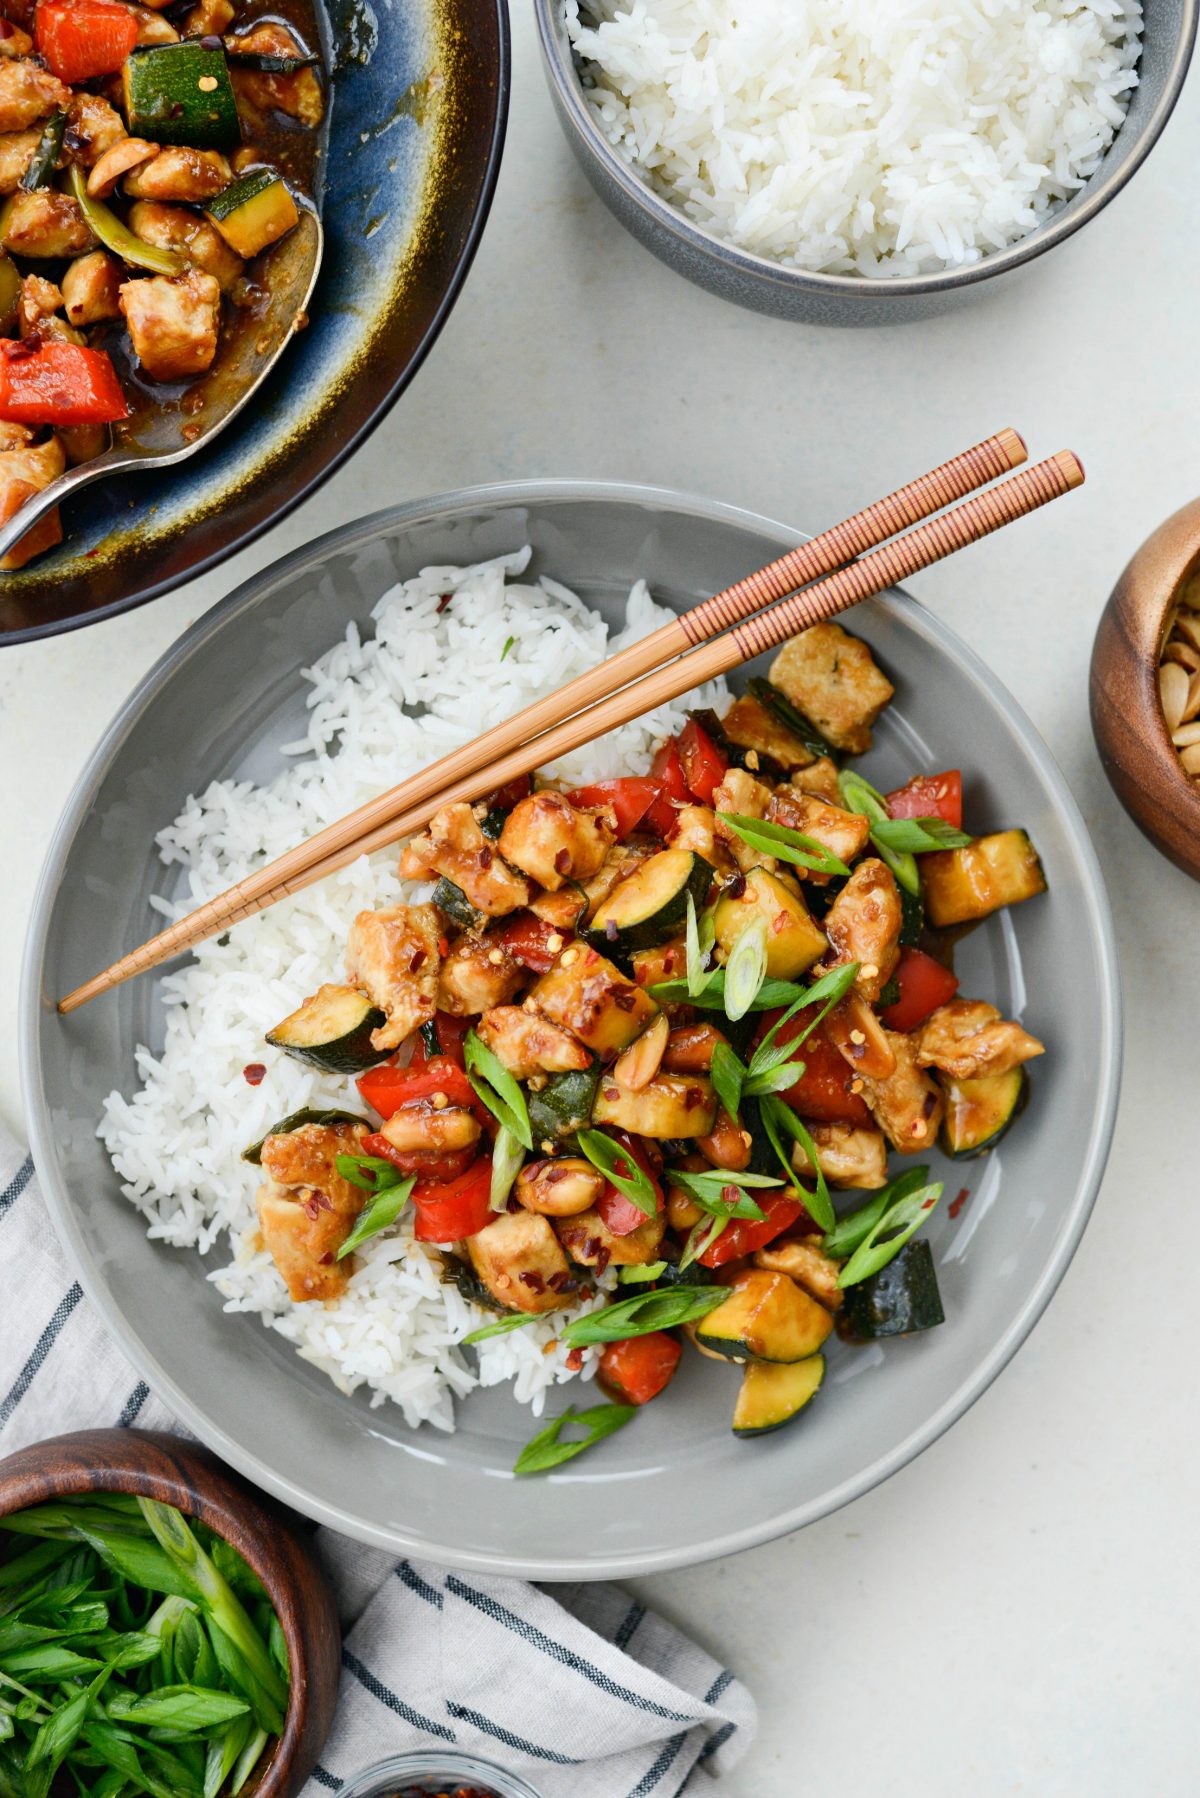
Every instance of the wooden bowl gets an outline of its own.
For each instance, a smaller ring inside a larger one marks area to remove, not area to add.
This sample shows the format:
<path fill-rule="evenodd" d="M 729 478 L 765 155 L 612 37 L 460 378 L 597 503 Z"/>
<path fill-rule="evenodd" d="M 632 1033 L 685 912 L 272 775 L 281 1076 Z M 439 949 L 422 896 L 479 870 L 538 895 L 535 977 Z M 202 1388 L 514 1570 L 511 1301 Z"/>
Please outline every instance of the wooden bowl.
<path fill-rule="evenodd" d="M 1166 726 L 1159 697 L 1158 672 L 1168 612 L 1181 586 L 1200 561 L 1200 499 L 1175 513 L 1143 544 L 1123 572 L 1104 610 L 1094 643 L 1090 676 L 1090 703 L 1093 732 L 1107 776 L 1126 811 L 1154 845 L 1193 878 L 1200 879 L 1200 788 L 1185 775 Z"/>
<path fill-rule="evenodd" d="M 166 1433 L 101 1428 L 64 1435 L 23 1448 L 0 1462 L 0 1517 L 52 1499 L 103 1490 L 153 1498 L 203 1522 L 240 1552 L 265 1585 L 285 1634 L 291 1672 L 291 1695 L 283 1734 L 253 1788 L 255 1798 L 296 1798 L 317 1761 L 334 1718 L 340 1674 L 340 1631 L 334 1597 L 312 1546 L 298 1524 L 282 1508 L 241 1481 L 204 1448 Z"/>

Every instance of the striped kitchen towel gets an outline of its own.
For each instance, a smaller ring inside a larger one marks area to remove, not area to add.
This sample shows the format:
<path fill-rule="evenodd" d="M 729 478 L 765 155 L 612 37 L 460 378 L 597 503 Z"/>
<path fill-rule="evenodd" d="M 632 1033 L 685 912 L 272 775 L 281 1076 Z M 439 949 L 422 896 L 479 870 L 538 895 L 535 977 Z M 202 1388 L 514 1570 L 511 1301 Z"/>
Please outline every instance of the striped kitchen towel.
<path fill-rule="evenodd" d="M 543 1588 L 512 1579 L 467 1575 L 395 1557 L 322 1529 L 316 1535 L 337 1591 L 345 1633 L 341 1698 L 335 1726 L 302 1798 L 325 1798 L 368 1764 L 401 1751 L 452 1745 L 517 1770 L 545 1798 L 665 1798 L 705 1790 L 702 1774 L 721 1775 L 737 1762 L 753 1738 L 757 1713 L 747 1690 L 697 1645 L 614 1586 L 597 1584 Z M 66 1431 L 104 1425 L 181 1429 L 127 1363 L 73 1278 L 41 1200 L 31 1160 L 0 1132 L 0 1457 L 25 1444 Z"/>

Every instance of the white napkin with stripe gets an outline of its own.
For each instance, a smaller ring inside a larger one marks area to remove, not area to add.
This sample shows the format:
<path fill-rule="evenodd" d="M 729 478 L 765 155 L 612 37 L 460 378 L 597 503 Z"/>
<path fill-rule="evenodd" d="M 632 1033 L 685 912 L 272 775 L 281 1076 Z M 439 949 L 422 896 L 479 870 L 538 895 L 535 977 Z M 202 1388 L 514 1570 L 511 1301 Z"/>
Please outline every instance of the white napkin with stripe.
<path fill-rule="evenodd" d="M 341 1696 L 335 1725 L 302 1798 L 323 1798 L 372 1762 L 402 1751 L 452 1745 L 518 1771 L 545 1798 L 674 1798 L 707 1790 L 702 1774 L 721 1775 L 738 1761 L 755 1735 L 756 1709 L 747 1689 L 697 1645 L 611 1584 L 541 1587 L 511 1579 L 460 1574 L 404 1560 L 321 1529 L 316 1538 L 338 1594 L 345 1636 Z M 180 1431 L 180 1427 L 129 1366 L 73 1278 L 41 1200 L 31 1159 L 0 1132 L 0 1456 L 66 1430 L 115 1425 Z"/>

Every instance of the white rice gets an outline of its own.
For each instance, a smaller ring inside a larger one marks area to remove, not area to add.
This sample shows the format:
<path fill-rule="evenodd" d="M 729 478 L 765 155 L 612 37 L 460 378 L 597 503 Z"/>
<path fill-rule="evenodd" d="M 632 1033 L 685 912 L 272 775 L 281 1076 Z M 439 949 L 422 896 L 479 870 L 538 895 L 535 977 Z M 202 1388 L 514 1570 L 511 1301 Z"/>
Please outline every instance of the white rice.
<path fill-rule="evenodd" d="M 453 1399 L 476 1387 L 512 1381 L 516 1397 L 540 1413 L 549 1386 L 574 1377 L 557 1335 L 571 1311 L 481 1344 L 471 1360 L 454 1345 L 492 1317 L 441 1281 L 430 1253 L 412 1239 L 410 1221 L 365 1247 L 344 1297 L 328 1304 L 294 1304 L 257 1236 L 255 1171 L 240 1160 L 241 1150 L 294 1109 L 356 1100 L 351 1083 L 322 1075 L 265 1046 L 265 1032 L 324 981 L 342 979 L 346 933 L 356 911 L 429 893 L 397 876 L 395 851 L 356 864 L 198 949 L 194 962 L 163 979 L 167 1036 L 160 1054 L 138 1048 L 136 1092 L 109 1095 L 99 1131 L 131 1200 L 156 1240 L 222 1257 L 209 1274 L 230 1311 L 256 1314 L 347 1393 L 366 1385 L 373 1403 L 397 1402 L 408 1423 L 453 1428 Z M 355 626 L 309 671 L 307 734 L 284 750 L 290 764 L 266 786 L 222 780 L 193 798 L 158 838 L 162 859 L 186 875 L 169 917 L 188 910 L 374 794 L 582 672 L 669 617 L 639 582 L 629 596 L 625 632 L 611 643 L 601 617 L 556 582 L 518 583 L 530 557 L 528 550 L 474 568 L 431 568 L 387 593 L 374 610 L 375 635 L 364 641 Z M 680 727 L 686 711 L 681 702 L 645 715 L 552 767 L 571 780 L 644 772 L 656 744 Z M 719 704 L 729 696 L 719 683 L 688 698 L 691 705 Z M 251 1088 L 242 1072 L 253 1061 L 266 1064 L 266 1078 Z"/>
<path fill-rule="evenodd" d="M 748 251 L 808 270 L 882 277 L 922 274 L 976 262 L 1026 236 L 1093 175 L 1125 117 L 1140 49 L 1141 0 L 562 0 L 563 18 L 584 73 L 590 107 L 603 134 L 652 187 L 705 229 Z"/>

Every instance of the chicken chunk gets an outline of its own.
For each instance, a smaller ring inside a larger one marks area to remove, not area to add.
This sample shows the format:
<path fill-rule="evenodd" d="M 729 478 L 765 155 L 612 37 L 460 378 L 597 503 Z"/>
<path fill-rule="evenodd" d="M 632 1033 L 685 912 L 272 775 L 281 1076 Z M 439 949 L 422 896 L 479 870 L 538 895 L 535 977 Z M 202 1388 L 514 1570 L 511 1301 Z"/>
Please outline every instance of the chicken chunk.
<path fill-rule="evenodd" d="M 244 263 L 206 219 L 181 207 L 168 206 L 152 201 L 139 201 L 131 209 L 127 219 L 130 229 L 146 244 L 176 252 L 189 264 L 213 276 L 224 293 L 229 293 L 243 274 Z"/>
<path fill-rule="evenodd" d="M 790 777 L 790 785 L 802 792 L 816 797 L 836 806 L 841 806 L 841 793 L 836 765 L 828 756 L 819 758 L 811 766 L 801 770 L 793 770 Z"/>
<path fill-rule="evenodd" d="M 435 814 L 425 832 L 408 843 L 400 857 L 400 873 L 404 878 L 420 880 L 439 874 L 459 886 L 476 909 L 489 916 L 502 916 L 527 905 L 533 891 L 529 880 L 509 867 L 483 833 L 470 805 L 460 802 L 446 806 Z"/>
<path fill-rule="evenodd" d="M 236 9 L 230 0 L 201 0 L 184 18 L 182 28 L 184 37 L 207 36 L 220 36 L 227 30 L 235 16 Z"/>
<path fill-rule="evenodd" d="M 860 965 L 854 988 L 871 1003 L 878 999 L 899 958 L 899 939 L 903 921 L 899 891 L 890 869 L 880 860 L 872 856 L 859 863 L 838 894 L 825 917 L 824 927 L 834 953 L 827 965 L 833 968 L 856 960 Z"/>
<path fill-rule="evenodd" d="M 713 805 L 715 814 L 727 813 L 754 818 L 765 818 L 772 790 L 744 770 L 731 766 L 714 792 Z M 772 870 L 776 865 L 775 858 L 760 852 L 746 843 L 717 815 L 715 822 L 715 837 L 743 873 L 758 865 Z"/>
<path fill-rule="evenodd" d="M 312 68 L 307 67 L 290 74 L 271 74 L 232 64 L 230 73 L 240 107 L 261 115 L 276 111 L 282 112 L 306 127 L 313 128 L 320 124 L 324 113 L 324 101 L 320 84 Z M 286 27 L 274 21 L 262 21 L 228 39 L 230 48 L 244 53 L 293 58 L 304 54 L 300 44 Z"/>
<path fill-rule="evenodd" d="M 865 753 L 872 746 L 872 725 L 895 691 L 875 662 L 868 646 L 833 622 L 824 622 L 809 628 L 783 646 L 771 666 L 770 679 L 801 712 L 814 723 L 834 747 L 853 754 Z"/>
<path fill-rule="evenodd" d="M 10 132 L 0 136 L 0 196 L 10 195 L 17 190 L 40 140 L 41 133 L 37 128 L 23 131 Z"/>
<path fill-rule="evenodd" d="M 437 994 L 437 1008 L 452 1015 L 469 1016 L 506 1003 L 518 990 L 528 976 L 526 970 L 513 960 L 502 946 L 494 940 L 463 934 L 456 939 L 440 969 Z"/>
<path fill-rule="evenodd" d="M 0 58 L 16 59 L 28 56 L 33 48 L 33 39 L 28 33 L 0 14 L 0 23 L 7 25 L 7 33 L 0 37 Z"/>
<path fill-rule="evenodd" d="M 568 1303 L 575 1288 L 567 1261 L 555 1232 L 545 1217 L 523 1209 L 513 1213 L 503 1213 L 468 1240 L 467 1251 L 476 1274 L 495 1298 L 510 1309 L 534 1315 L 552 1311 Z"/>
<path fill-rule="evenodd" d="M 157 276 L 125 282 L 120 289 L 120 303 L 141 368 L 149 378 L 162 381 L 186 380 L 205 372 L 213 362 L 217 348 L 220 312 L 220 289 L 215 277 L 195 270 L 176 276 Z"/>
<path fill-rule="evenodd" d="M 82 335 L 56 316 L 63 304 L 63 294 L 56 284 L 36 275 L 26 275 L 22 280 L 17 310 L 19 334 L 23 340 L 60 341 L 78 345 L 83 342 Z"/>
<path fill-rule="evenodd" d="M 827 1309 L 834 1312 L 841 1304 L 843 1295 L 838 1283 L 839 1264 L 821 1251 L 819 1236 L 779 1241 L 757 1251 L 754 1256 L 754 1265 L 767 1271 L 784 1274 Z"/>
<path fill-rule="evenodd" d="M 74 466 L 93 459 L 105 451 L 110 443 L 109 425 L 100 423 L 91 423 L 68 427 L 60 427 L 57 433 L 69 465 Z M 81 334 L 72 332 L 72 339 L 78 339 Z"/>
<path fill-rule="evenodd" d="M 956 1080 L 1001 1074 L 1044 1053 L 1044 1045 L 1015 1022 L 1004 1020 L 997 1008 L 985 1002 L 955 998 L 932 1013 L 917 1033 L 917 1062 L 924 1067 L 935 1067 Z"/>
<path fill-rule="evenodd" d="M 520 800 L 508 815 L 498 842 L 499 851 L 506 861 L 549 891 L 557 891 L 567 880 L 585 881 L 599 871 L 616 836 L 604 812 L 577 808 L 556 792 L 540 791 Z"/>
<path fill-rule="evenodd" d="M 231 181 L 232 173 L 228 160 L 218 151 L 197 149 L 186 146 L 166 146 L 150 158 L 141 162 L 124 175 L 123 188 L 128 196 L 150 201 L 202 203 L 218 195 Z"/>
<path fill-rule="evenodd" d="M 346 964 L 349 977 L 366 991 L 373 1003 L 386 1013 L 386 1025 L 372 1033 L 372 1045 L 381 1050 L 394 1049 L 416 1028 L 433 1017 L 436 1006 L 442 938 L 439 914 L 431 904 L 422 904 L 359 912 L 351 927 L 347 943 Z"/>
<path fill-rule="evenodd" d="M 62 298 L 68 320 L 73 326 L 83 327 L 120 316 L 119 292 L 123 276 L 119 264 L 105 250 L 96 250 L 72 262 L 62 278 Z"/>
<path fill-rule="evenodd" d="M 730 872 L 736 867 L 725 840 L 717 836 L 717 823 L 713 809 L 703 805 L 684 805 L 677 813 L 669 834 L 669 847 L 690 849 L 704 858 L 720 873 Z"/>
<path fill-rule="evenodd" d="M 33 441 L 35 433 L 32 428 L 16 422 L 0 419 L 0 453 L 12 450 L 23 449 Z"/>
<path fill-rule="evenodd" d="M 574 1216 L 591 1208 L 603 1194 L 607 1181 L 587 1160 L 563 1157 L 548 1158 L 524 1164 L 517 1177 L 515 1196 L 526 1210 L 548 1217 Z"/>
<path fill-rule="evenodd" d="M 879 1189 L 887 1184 L 887 1146 L 882 1132 L 876 1129 L 840 1123 L 813 1122 L 809 1126 L 821 1171 L 830 1185 L 840 1189 L 869 1190 Z M 811 1177 L 811 1165 L 801 1145 L 796 1144 L 793 1151 L 793 1164 L 798 1174 Z"/>
<path fill-rule="evenodd" d="M 47 187 L 30 191 L 18 190 L 6 204 L 3 247 L 15 256 L 36 259 L 53 259 L 77 256 L 93 248 L 96 241 L 77 204 L 73 199 Z"/>
<path fill-rule="evenodd" d="M 863 852 L 869 839 L 870 824 L 867 818 L 792 787 L 781 786 L 772 794 L 766 813 L 768 820 L 799 832 L 819 843 L 847 865 Z M 815 879 L 808 870 L 800 870 L 801 878 Z M 818 881 L 827 881 L 829 876 L 815 876 Z"/>
<path fill-rule="evenodd" d="M 68 108 L 71 98 L 71 90 L 46 69 L 31 60 L 5 58 L 0 61 L 0 133 L 24 131 L 56 110 Z"/>
<path fill-rule="evenodd" d="M 587 899 L 576 886 L 569 886 L 552 893 L 540 892 L 531 900 L 529 909 L 539 918 L 566 937 L 573 933 L 587 908 Z"/>
<path fill-rule="evenodd" d="M 161 16 L 153 6 L 131 3 L 131 0 L 125 0 L 126 8 L 133 16 L 139 30 L 135 47 L 139 48 L 172 43 L 180 41 L 180 34 L 169 21 Z"/>
<path fill-rule="evenodd" d="M 765 756 L 786 769 L 803 768 L 811 764 L 815 758 L 795 734 L 779 722 L 764 703 L 751 693 L 738 698 L 721 721 L 724 734 L 731 743 L 748 752 L 747 765 L 753 773 L 759 756 Z"/>
<path fill-rule="evenodd" d="M 368 1195 L 337 1174 L 337 1155 L 359 1153 L 366 1130 L 362 1125 L 346 1124 L 331 1126 L 309 1124 L 291 1133 L 267 1136 L 262 1148 L 262 1166 L 269 1179 L 257 1192 L 260 1235 L 295 1302 L 336 1298 L 345 1290 L 351 1269 L 350 1261 L 337 1262 L 337 1252 L 349 1234 Z"/>
<path fill-rule="evenodd" d="M 64 141 L 74 161 L 89 169 L 107 152 L 128 135 L 122 117 L 104 97 L 78 90 L 71 98 Z"/>
<path fill-rule="evenodd" d="M 617 1235 L 610 1231 L 597 1211 L 593 1209 L 559 1221 L 556 1229 L 557 1237 L 574 1263 L 603 1270 L 609 1266 L 644 1265 L 657 1260 L 666 1227 L 666 1219 L 663 1213 L 647 1219 L 628 1235 Z"/>
<path fill-rule="evenodd" d="M 14 434 L 25 429 L 20 426 L 7 425 L 2 427 L 11 446 L 0 452 L 0 523 L 8 522 L 25 502 L 64 472 L 66 464 L 65 453 L 57 438 L 52 437 L 42 444 L 30 445 L 27 432 L 23 441 L 12 441 Z M 63 540 L 61 522 L 57 506 L 39 521 L 0 561 L 0 570 L 14 570 Z"/>
<path fill-rule="evenodd" d="M 892 1075 L 879 1080 L 863 1075 L 863 1098 L 893 1147 L 903 1154 L 926 1151 L 935 1140 L 944 1110 L 944 1100 L 940 1089 L 917 1062 L 915 1038 L 887 1030 L 885 1035 L 896 1060 Z"/>
<path fill-rule="evenodd" d="M 516 1079 L 528 1079 L 539 1073 L 555 1073 L 581 1070 L 590 1065 L 591 1056 L 570 1032 L 535 1013 L 516 1006 L 501 1006 L 484 1013 L 476 1028 L 479 1036 Z"/>

